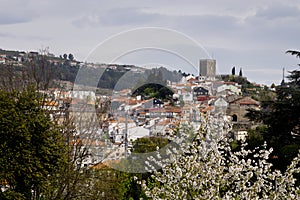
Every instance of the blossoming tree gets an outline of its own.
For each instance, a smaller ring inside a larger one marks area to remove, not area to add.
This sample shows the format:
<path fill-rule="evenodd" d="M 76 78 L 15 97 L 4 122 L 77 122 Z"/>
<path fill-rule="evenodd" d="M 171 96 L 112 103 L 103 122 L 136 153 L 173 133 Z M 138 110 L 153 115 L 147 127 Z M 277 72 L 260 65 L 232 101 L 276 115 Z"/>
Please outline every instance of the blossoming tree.
<path fill-rule="evenodd" d="M 298 155 L 284 173 L 271 168 L 272 164 L 267 161 L 272 150 L 266 148 L 266 144 L 252 151 L 245 149 L 246 144 L 243 144 L 240 151 L 232 152 L 230 145 L 230 140 L 226 136 L 229 130 L 228 123 L 221 118 L 212 117 L 202 121 L 201 126 L 196 135 L 189 125 L 184 125 L 179 128 L 180 138 L 175 138 L 173 142 L 177 142 L 180 148 L 173 148 L 168 150 L 169 156 L 167 161 L 162 162 L 150 157 L 146 163 L 150 170 L 152 165 L 161 165 L 162 170 L 156 171 L 152 177 L 154 181 L 143 181 L 143 186 L 148 196 L 153 199 L 300 199 L 300 190 L 296 183 L 295 173 L 299 173 L 300 170 L 299 165 L 300 155 Z M 194 140 L 182 140 L 182 138 L 190 138 L 191 134 Z M 162 163 L 169 163 L 165 165 Z"/>

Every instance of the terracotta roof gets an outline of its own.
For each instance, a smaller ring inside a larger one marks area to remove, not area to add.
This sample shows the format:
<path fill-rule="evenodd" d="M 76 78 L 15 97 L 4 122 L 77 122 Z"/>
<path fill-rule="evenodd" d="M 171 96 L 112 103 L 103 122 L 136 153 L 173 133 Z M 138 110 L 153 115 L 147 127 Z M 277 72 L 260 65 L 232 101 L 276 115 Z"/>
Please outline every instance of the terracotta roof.
<path fill-rule="evenodd" d="M 149 109 L 150 114 L 151 113 L 156 113 L 165 112 L 167 111 L 163 108 L 152 108 L 154 109 Z"/>
<path fill-rule="evenodd" d="M 166 112 L 170 112 L 181 113 L 182 112 L 181 108 L 177 108 L 175 107 L 173 108 L 168 108 L 167 107 Z"/>
<path fill-rule="evenodd" d="M 197 97 L 197 101 L 205 101 L 210 100 L 210 96 L 206 95 L 200 95 L 198 96 Z"/>
<path fill-rule="evenodd" d="M 114 119 L 109 119 L 109 122 L 112 123 L 116 123 L 118 122 Z"/>
<path fill-rule="evenodd" d="M 170 124 L 170 120 L 168 119 L 166 119 L 166 120 L 158 122 L 157 125 L 166 125 Z"/>
<path fill-rule="evenodd" d="M 241 105 L 257 105 L 258 107 L 259 103 L 253 100 L 243 100 L 245 101 L 241 101 L 240 104 Z"/>
<path fill-rule="evenodd" d="M 230 102 L 231 103 L 237 103 L 241 105 L 257 105 L 258 107 L 259 103 L 259 102 L 256 101 L 249 97 L 243 97 L 236 99 Z"/>
<path fill-rule="evenodd" d="M 124 97 L 115 97 L 117 98 L 113 98 L 112 101 L 115 102 L 127 102 L 128 100 L 128 98 Z"/>
<path fill-rule="evenodd" d="M 206 107 L 198 109 L 201 111 L 199 112 L 207 112 L 212 110 L 213 108 L 213 106 L 208 106 Z"/>
<path fill-rule="evenodd" d="M 92 166 L 91 167 L 91 168 L 98 169 L 104 169 L 111 168 L 111 166 L 116 164 L 120 163 L 120 160 L 110 160 L 108 161 L 102 162 L 94 165 Z"/>
<path fill-rule="evenodd" d="M 66 95 L 70 93 L 66 91 L 62 91 L 63 92 L 59 92 L 61 93 L 59 94 Z"/>
<path fill-rule="evenodd" d="M 79 144 L 87 146 L 88 145 L 99 146 L 103 146 L 104 144 L 104 142 L 100 141 L 93 140 L 87 139 L 83 139 L 77 138 L 76 140 L 70 141 L 70 144 L 73 145 L 79 145 Z"/>
<path fill-rule="evenodd" d="M 71 104 L 75 105 L 73 104 L 77 104 L 82 101 L 79 99 L 75 99 L 74 97 L 71 101 Z"/>
<path fill-rule="evenodd" d="M 124 117 L 117 117 L 116 121 L 117 119 L 117 122 L 121 123 L 125 123 L 126 122 L 126 118 Z M 128 123 L 133 123 L 133 120 L 129 118 L 127 120 Z"/>
<path fill-rule="evenodd" d="M 232 82 L 228 81 L 229 82 L 224 82 L 224 84 L 229 85 L 236 85 L 237 83 L 236 82 Z"/>
<path fill-rule="evenodd" d="M 129 105 L 134 105 L 138 103 L 140 101 L 131 99 L 129 101 Z"/>
<path fill-rule="evenodd" d="M 88 101 L 87 104 L 90 105 L 95 105 L 95 102 L 93 101 Z"/>
<path fill-rule="evenodd" d="M 42 105 L 47 106 L 58 106 L 58 102 L 54 101 L 47 101 L 42 103 L 44 104 Z"/>

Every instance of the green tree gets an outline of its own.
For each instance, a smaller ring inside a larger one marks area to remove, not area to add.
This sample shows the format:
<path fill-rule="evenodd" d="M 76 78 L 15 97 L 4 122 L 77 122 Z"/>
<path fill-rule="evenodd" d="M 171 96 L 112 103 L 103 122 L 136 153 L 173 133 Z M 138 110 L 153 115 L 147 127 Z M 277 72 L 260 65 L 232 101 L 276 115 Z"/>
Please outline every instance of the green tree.
<path fill-rule="evenodd" d="M 262 146 L 264 142 L 264 140 L 263 136 L 267 131 L 268 130 L 266 126 L 260 125 L 262 126 L 259 126 L 254 129 L 250 129 L 247 131 L 248 133 L 247 139 L 246 139 L 249 148 L 253 149 L 257 147 Z"/>
<path fill-rule="evenodd" d="M 87 131 L 89 130 L 88 137 L 93 138 L 94 132 L 89 131 L 94 127 L 85 127 L 85 131 L 78 130 L 71 115 L 69 115 L 68 106 L 59 112 L 65 113 L 59 119 L 59 127 L 56 118 L 59 113 L 55 113 L 55 117 L 50 120 L 51 111 L 42 109 L 42 104 L 48 96 L 36 92 L 39 88 L 47 90 L 54 72 L 49 67 L 46 57 L 41 57 L 37 57 L 20 69 L 7 67 L 2 72 L 8 72 L 5 76 L 1 76 L 0 95 L 1 99 L 0 114 L 0 187 L 0 199 L 99 199 L 99 194 L 91 193 L 90 189 L 95 181 L 95 175 L 83 165 L 84 160 L 90 156 L 90 143 L 81 143 L 81 138 L 75 139 L 74 132 L 87 136 Z"/>
<path fill-rule="evenodd" d="M 137 162 L 132 158 L 128 158 L 118 162 L 114 162 L 100 163 L 92 167 L 92 170 L 89 170 L 89 173 L 93 174 L 93 178 L 91 178 L 92 184 L 89 184 L 89 188 L 84 191 L 88 193 L 84 195 L 85 199 L 141 199 L 148 199 L 142 189 L 141 185 L 137 183 L 136 179 L 150 180 L 152 173 L 129 173 L 116 170 L 112 168 L 112 166 L 125 169 L 127 167 L 132 165 Z M 157 147 L 163 147 L 169 143 L 168 139 L 164 138 L 156 137 L 152 137 L 148 138 L 140 138 L 133 142 L 133 153 L 143 153 L 155 151 L 157 150 Z"/>
<path fill-rule="evenodd" d="M 242 67 L 239 72 L 239 76 L 243 77 L 241 76 L 243 76 L 242 69 Z"/>
<path fill-rule="evenodd" d="M 0 187 L 7 187 L 4 191 L 0 190 L 0 199 L 8 199 L 17 197 L 21 199 L 41 199 L 48 189 L 48 181 L 49 177 L 55 176 L 56 169 L 65 162 L 64 156 L 64 150 L 65 146 L 59 130 L 51 121 L 48 113 L 41 108 L 39 96 L 31 87 L 21 92 L 17 91 L 8 92 L 1 90 L 0 93 Z"/>
<path fill-rule="evenodd" d="M 63 54 L 63 58 L 66 60 L 68 57 L 68 55 L 67 54 Z"/>
<path fill-rule="evenodd" d="M 271 87 L 272 89 L 276 87 L 277 86 L 273 83 L 272 82 Z"/>
<path fill-rule="evenodd" d="M 134 90 L 132 94 L 134 96 L 140 95 L 144 97 L 146 99 L 153 98 L 157 98 L 162 100 L 166 100 L 171 98 L 174 93 L 173 91 L 166 86 L 160 85 L 162 84 L 152 83 L 147 83 Z"/>
<path fill-rule="evenodd" d="M 74 60 L 74 58 L 73 54 L 70 53 L 68 56 L 68 59 L 72 61 Z"/>
<path fill-rule="evenodd" d="M 275 100 L 267 101 L 262 102 L 262 109 L 259 111 L 251 110 L 247 115 L 250 119 L 256 121 L 261 122 L 266 125 L 267 129 L 263 134 L 264 140 L 266 140 L 268 144 L 274 148 L 273 157 L 276 157 L 273 162 L 276 167 L 283 170 L 291 160 L 291 158 L 297 154 L 299 148 L 300 136 L 300 129 L 299 125 L 300 119 L 300 86 L 299 84 L 300 74 L 299 70 L 295 70 L 290 73 L 289 77 L 289 82 L 282 85 L 276 86 L 276 96 Z M 286 52 L 299 57 L 300 53 L 297 54 L 296 51 L 288 51 Z M 286 153 L 289 151 L 288 155 Z"/>
<path fill-rule="evenodd" d="M 232 70 L 232 74 L 234 77 L 235 73 L 235 67 L 233 67 Z"/>
<path fill-rule="evenodd" d="M 161 148 L 167 145 L 169 142 L 167 138 L 155 137 L 152 137 L 148 138 L 138 138 L 135 142 L 134 140 L 133 147 L 133 152 L 136 153 L 143 153 L 152 152 L 157 150 L 157 147 Z"/>

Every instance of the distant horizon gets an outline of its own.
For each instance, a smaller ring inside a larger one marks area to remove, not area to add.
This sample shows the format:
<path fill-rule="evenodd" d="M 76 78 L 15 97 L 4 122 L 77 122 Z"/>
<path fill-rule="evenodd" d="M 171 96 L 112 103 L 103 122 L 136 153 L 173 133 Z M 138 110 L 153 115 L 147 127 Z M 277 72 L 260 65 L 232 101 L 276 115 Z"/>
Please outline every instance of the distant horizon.
<path fill-rule="evenodd" d="M 206 1 L 202 0 L 172 1 L 140 1 L 134 0 L 117 2 L 113 1 L 70 1 L 46 0 L 42 2 L 34 0 L 24 1 L 13 0 L 2 2 L 0 17 L 0 35 L 1 47 L 5 49 L 21 49 L 33 51 L 49 47 L 51 52 L 58 56 L 67 53 L 72 53 L 76 59 L 83 61 L 96 46 L 114 35 L 133 29 L 151 27 L 156 27 L 168 29 L 180 32 L 196 41 L 204 47 L 213 59 L 217 59 L 217 73 L 226 73 L 234 66 L 243 69 L 244 74 L 250 81 L 269 85 L 273 83 L 278 84 L 282 81 L 282 68 L 286 68 L 286 74 L 290 71 L 298 69 L 299 60 L 293 56 L 284 54 L 288 50 L 300 50 L 300 40 L 298 39 L 300 30 L 300 2 L 291 0 L 282 1 L 278 0 L 256 0 L 249 2 L 234 0 L 226 2 L 219 0 Z M 144 64 L 140 56 L 132 57 L 130 62 L 123 57 L 121 63 Z M 157 62 L 165 59 L 163 54 L 156 59 L 150 62 Z M 185 69 L 190 67 L 179 63 L 178 67 Z M 165 60 L 168 65 L 177 66 L 169 61 Z M 203 58 L 198 54 L 198 59 Z"/>
<path fill-rule="evenodd" d="M 144 68 L 146 69 L 158 67 L 163 67 L 171 71 L 177 70 L 175 71 L 181 70 L 181 71 L 191 75 L 194 75 L 195 77 L 199 76 L 199 71 L 197 73 L 189 71 L 184 71 L 184 68 L 181 68 L 177 67 L 176 69 L 166 65 L 157 63 L 148 63 L 149 65 L 142 64 L 138 63 L 118 62 L 114 62 L 116 63 L 102 63 L 100 64 L 115 65 L 113 64 L 119 65 L 123 65 L 134 66 Z M 244 69 L 241 67 L 233 66 L 229 68 L 227 72 L 221 72 L 218 70 L 218 66 L 217 67 L 217 71 L 216 76 L 227 75 L 231 75 L 231 71 L 232 67 L 236 67 L 236 73 L 238 73 L 241 68 L 243 72 L 243 77 L 247 78 L 248 81 L 252 83 L 261 84 L 265 85 L 270 86 L 274 83 L 275 85 L 279 85 L 282 81 L 282 77 L 283 69 L 284 67 L 285 71 L 284 73 L 285 75 L 285 81 L 287 81 L 287 77 L 289 73 L 290 70 L 287 70 L 285 66 L 281 69 L 280 68 L 281 74 L 277 82 L 274 82 L 267 84 L 263 82 L 258 82 L 249 78 L 246 74 L 245 76 Z M 42 49 L 42 48 L 37 50 L 33 49 L 26 50 L 22 49 L 5 49 L 1 47 L 0 46 L 0 50 L 8 51 L 25 52 L 35 52 L 42 53 L 40 52 L 46 48 Z M 49 54 L 53 54 L 54 56 L 60 58 L 58 57 L 63 56 L 63 54 L 67 54 L 67 55 L 71 54 L 74 55 L 74 60 L 80 62 L 87 62 L 87 60 L 83 60 L 79 59 L 71 52 L 66 52 L 62 54 L 55 54 L 54 51 L 53 53 L 49 47 Z M 218 60 L 214 59 L 216 58 L 210 58 L 216 60 L 217 64 L 218 64 Z M 94 64 L 98 64 L 100 63 L 96 63 L 90 62 Z M 295 69 L 290 69 L 293 70 L 297 70 L 296 66 Z M 200 60 L 202 58 L 199 58 L 199 62 Z M 157 65 L 158 66 L 153 66 L 153 65 Z M 199 65 L 198 68 L 199 69 Z"/>

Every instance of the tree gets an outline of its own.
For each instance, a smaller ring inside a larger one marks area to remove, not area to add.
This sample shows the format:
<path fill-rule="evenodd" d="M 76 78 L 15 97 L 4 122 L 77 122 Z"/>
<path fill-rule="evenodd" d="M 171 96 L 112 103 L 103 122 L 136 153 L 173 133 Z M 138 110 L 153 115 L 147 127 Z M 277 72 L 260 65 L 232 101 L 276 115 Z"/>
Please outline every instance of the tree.
<path fill-rule="evenodd" d="M 241 76 L 243 76 L 242 69 L 242 67 L 239 72 L 239 76 L 243 77 Z"/>
<path fill-rule="evenodd" d="M 74 59 L 73 53 L 72 55 L 71 52 L 68 56 L 69 60 L 73 61 Z"/>
<path fill-rule="evenodd" d="M 250 151 L 245 149 L 246 144 L 242 144 L 241 150 L 235 151 L 231 150 L 227 137 L 217 139 L 213 136 L 222 130 L 221 120 L 211 118 L 207 121 L 202 121 L 203 124 L 197 134 L 194 141 L 189 143 L 178 144 L 180 148 L 170 150 L 170 164 L 168 164 L 160 171 L 156 171 L 153 176 L 154 181 L 141 183 L 147 196 L 152 199 L 287 199 L 300 199 L 300 188 L 295 183 L 296 180 L 294 174 L 300 171 L 299 163 L 300 159 L 300 154 L 295 158 L 287 170 L 283 173 L 277 170 L 272 170 L 272 164 L 267 161 L 272 151 L 267 149 L 265 144 L 256 150 Z M 193 130 L 188 128 L 182 130 L 186 136 L 193 134 Z M 160 161 L 152 162 L 153 163 L 160 163 Z"/>
<path fill-rule="evenodd" d="M 235 76 L 235 67 L 233 67 L 232 70 L 232 75 Z"/>
<path fill-rule="evenodd" d="M 67 54 L 63 54 L 63 58 L 66 60 L 68 57 L 68 55 Z"/>
<path fill-rule="evenodd" d="M 43 93 L 34 92 L 40 89 L 46 90 L 51 84 L 53 76 L 53 71 L 45 56 L 47 54 L 43 54 L 32 58 L 31 62 L 25 63 L 25 67 L 20 68 L 12 66 L 6 66 L 1 72 L 8 72 L 5 76 L 1 76 L 2 81 L 0 93 L 1 100 L 0 105 L 0 179 L 0 199 L 100 199 L 101 194 L 89 192 L 91 187 L 97 190 L 93 185 L 96 175 L 93 171 L 86 168 L 83 163 L 85 159 L 90 158 L 92 151 L 91 144 L 95 139 L 95 129 L 91 126 L 92 119 L 88 119 L 89 126 L 85 127 L 81 124 L 81 131 L 75 124 L 74 118 L 70 113 L 66 101 L 60 110 L 53 115 L 53 110 L 43 110 L 43 102 L 48 101 L 49 97 Z M 50 114 L 53 116 L 50 121 Z M 48 145 L 52 145 L 48 149 Z M 56 148 L 56 145 L 61 146 Z"/>
<path fill-rule="evenodd" d="M 286 53 L 293 55 L 294 55 L 298 58 L 300 58 L 300 51 L 294 50 L 287 50 Z"/>
<path fill-rule="evenodd" d="M 157 150 L 157 147 L 161 148 L 168 144 L 169 143 L 168 139 L 164 138 L 156 137 L 152 137 L 148 138 L 139 138 L 135 141 L 133 143 L 133 152 L 136 153 L 143 153 L 152 152 Z"/>
<path fill-rule="evenodd" d="M 289 82 L 284 85 L 276 87 L 277 100 L 273 103 L 271 113 L 271 117 L 266 123 L 270 125 L 272 134 L 276 135 L 280 138 L 278 142 L 282 144 L 283 143 L 288 144 L 298 142 L 298 140 L 295 140 L 295 137 L 299 139 L 300 133 L 299 120 L 300 122 L 300 86 L 299 82 L 300 76 L 300 70 L 295 70 L 290 73 L 289 77 Z M 286 52 L 299 57 L 300 53 L 298 52 L 290 50 Z"/>
<path fill-rule="evenodd" d="M 41 54 L 28 61 L 26 64 L 27 69 L 23 69 L 26 71 L 24 72 L 27 76 L 29 76 L 22 81 L 27 81 L 35 86 L 37 90 L 47 90 L 53 83 L 53 79 L 57 74 L 58 71 L 53 68 L 53 66 L 51 66 L 47 56 L 49 52 L 47 49 L 43 49 L 39 51 L 41 52 Z"/>
<path fill-rule="evenodd" d="M 58 77 L 58 69 L 53 67 L 48 60 L 49 49 L 40 49 L 40 54 L 36 55 L 30 55 L 29 59 L 24 62 L 22 67 L 18 66 L 10 65 L 5 65 L 1 66 L 0 75 L 0 87 L 4 90 L 8 91 L 9 90 L 18 90 L 20 91 L 27 88 L 29 85 L 34 87 L 38 90 L 46 90 L 50 87 L 54 87 L 54 79 Z"/>
<path fill-rule="evenodd" d="M 0 191 L 0 197 L 2 199 L 17 195 L 25 199 L 39 199 L 43 197 L 48 189 L 48 179 L 56 174 L 56 169 L 63 165 L 66 160 L 64 158 L 64 152 L 65 146 L 60 132 L 58 127 L 54 125 L 46 111 L 42 109 L 39 103 L 39 96 L 31 87 L 21 92 L 19 91 L 0 91 L 0 188 L 8 188 Z"/>
<path fill-rule="evenodd" d="M 141 95 L 142 96 L 147 99 L 152 98 L 156 98 L 164 100 L 170 99 L 174 93 L 173 91 L 166 86 L 160 84 L 154 83 L 150 82 L 152 83 L 147 83 L 138 88 L 133 91 L 132 95 L 135 96 Z"/>
<path fill-rule="evenodd" d="M 270 146 L 274 148 L 273 157 L 277 157 L 273 161 L 275 167 L 279 169 L 284 170 L 293 157 L 297 154 L 299 148 L 287 148 L 293 145 L 296 147 L 295 145 L 299 145 L 300 139 L 300 129 L 299 125 L 300 117 L 300 86 L 299 84 L 300 74 L 299 70 L 293 70 L 288 77 L 290 81 L 276 87 L 276 96 L 275 100 L 262 102 L 262 108 L 260 111 L 250 110 L 248 115 L 250 119 L 262 122 L 268 127 L 263 135 L 264 139 Z M 295 51 L 287 51 L 287 53 L 291 53 L 293 55 L 300 55 Z M 289 155 L 285 154 L 289 150 Z"/>
<path fill-rule="evenodd" d="M 277 86 L 273 83 L 271 85 L 272 90 L 273 89 Z"/>
<path fill-rule="evenodd" d="M 264 140 L 263 136 L 267 131 L 268 130 L 266 126 L 262 125 L 261 126 L 257 126 L 255 129 L 251 129 L 247 130 L 248 134 L 246 138 L 246 143 L 247 141 L 248 145 L 247 147 L 251 149 L 254 149 L 258 147 L 263 145 L 264 144 Z"/>
<path fill-rule="evenodd" d="M 143 179 L 150 180 L 152 173 L 129 173 L 116 170 L 112 168 L 109 164 L 113 162 L 109 162 L 104 163 L 100 163 L 94 166 L 92 172 L 94 177 L 93 182 L 90 187 L 90 191 L 93 193 L 99 193 L 104 195 L 98 197 L 98 199 L 147 199 L 140 185 L 134 180 L 139 179 Z M 158 147 L 163 147 L 169 143 L 168 139 L 164 138 L 156 137 L 152 137 L 148 138 L 139 138 L 133 142 L 133 153 L 143 153 L 156 151 Z M 118 165 L 123 165 L 128 166 L 128 162 L 135 162 L 135 158 L 128 157 L 127 160 L 121 160 L 115 164 Z M 89 195 L 87 199 L 91 198 Z"/>

